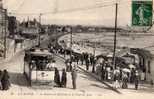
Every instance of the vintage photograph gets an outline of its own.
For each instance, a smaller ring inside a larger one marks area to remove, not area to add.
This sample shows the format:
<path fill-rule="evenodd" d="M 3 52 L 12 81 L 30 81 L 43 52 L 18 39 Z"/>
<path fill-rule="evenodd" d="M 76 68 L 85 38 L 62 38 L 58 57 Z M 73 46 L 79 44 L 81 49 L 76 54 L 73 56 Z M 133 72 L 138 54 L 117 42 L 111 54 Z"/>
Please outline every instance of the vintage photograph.
<path fill-rule="evenodd" d="M 46 99 L 42 97 L 54 98 L 67 99 L 70 97 L 78 99 L 82 98 L 103 99 L 154 99 L 154 39 L 153 0 L 0 0 L 0 99 L 4 99 L 16 97 L 21 97 L 18 99 L 26 99 L 26 97 L 37 97 L 37 99 Z"/>

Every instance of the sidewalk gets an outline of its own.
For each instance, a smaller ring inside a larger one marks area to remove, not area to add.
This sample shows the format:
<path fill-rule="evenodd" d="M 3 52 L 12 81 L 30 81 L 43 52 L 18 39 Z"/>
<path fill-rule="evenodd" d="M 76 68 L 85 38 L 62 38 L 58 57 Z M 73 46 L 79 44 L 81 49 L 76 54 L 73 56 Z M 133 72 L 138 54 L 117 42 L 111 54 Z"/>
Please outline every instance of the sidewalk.
<path fill-rule="evenodd" d="M 16 51 L 14 51 L 15 44 L 13 43 L 15 43 L 14 40 L 10 39 L 7 39 L 8 44 L 7 42 L 8 45 L 7 46 L 6 58 L 2 58 L 4 57 L 0 58 L 0 63 L 7 62 L 8 61 L 14 56 L 18 53 L 26 49 L 28 49 L 32 47 L 37 45 L 38 43 L 38 39 L 32 39 L 34 40 L 26 39 L 25 39 L 22 45 L 23 45 L 21 49 L 21 47 L 19 43 L 17 46 Z M 46 35 L 41 36 L 42 39 L 41 42 L 42 43 L 49 39 L 50 38 Z"/>
<path fill-rule="evenodd" d="M 98 75 L 94 73 L 92 73 L 92 66 L 89 66 L 89 70 L 87 72 L 85 64 L 83 65 L 82 66 L 80 62 L 79 61 L 78 68 L 80 69 L 89 74 L 89 75 L 93 77 L 107 86 L 113 90 L 118 92 L 121 93 L 118 91 L 123 90 L 122 88 L 118 88 L 118 89 L 113 88 L 113 82 L 103 81 L 101 80 L 101 76 Z M 154 92 L 154 86 L 149 85 L 151 84 L 145 83 L 139 83 L 139 91 L 149 91 Z M 135 85 L 133 84 L 128 83 L 128 89 L 125 90 L 135 90 Z M 69 58 L 69 56 L 67 56 L 64 58 L 64 56 L 62 55 L 57 55 L 60 57 L 64 59 L 65 59 Z"/>
<path fill-rule="evenodd" d="M 112 90 L 120 94 L 121 94 L 121 92 L 114 88 L 113 88 L 111 83 L 106 83 L 108 82 L 103 81 L 95 74 L 91 72 L 92 70 L 92 66 L 89 67 L 89 71 L 86 70 L 86 66 L 85 65 L 78 65 L 78 68 L 86 73 L 97 80 L 98 81 L 99 81 L 108 87 Z M 64 60 L 69 58 L 68 54 L 67 56 L 66 54 L 65 59 L 64 57 L 64 55 L 56 54 L 58 57 L 63 58 Z M 80 64 L 80 62 L 78 63 Z"/>

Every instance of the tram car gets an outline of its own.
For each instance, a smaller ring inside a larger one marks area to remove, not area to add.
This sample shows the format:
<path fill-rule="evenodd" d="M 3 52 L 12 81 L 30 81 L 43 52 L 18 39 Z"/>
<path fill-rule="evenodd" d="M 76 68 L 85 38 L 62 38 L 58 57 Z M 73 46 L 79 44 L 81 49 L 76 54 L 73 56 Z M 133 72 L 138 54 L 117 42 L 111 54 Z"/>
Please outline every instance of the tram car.
<path fill-rule="evenodd" d="M 26 77 L 30 85 L 31 86 L 35 85 L 37 86 L 44 85 L 48 85 L 53 86 L 54 82 L 54 67 L 49 67 L 49 63 L 50 64 L 52 63 L 54 59 L 53 54 L 49 52 L 49 51 L 45 49 L 36 48 L 34 49 L 30 49 L 25 51 L 24 64 L 24 74 Z"/>

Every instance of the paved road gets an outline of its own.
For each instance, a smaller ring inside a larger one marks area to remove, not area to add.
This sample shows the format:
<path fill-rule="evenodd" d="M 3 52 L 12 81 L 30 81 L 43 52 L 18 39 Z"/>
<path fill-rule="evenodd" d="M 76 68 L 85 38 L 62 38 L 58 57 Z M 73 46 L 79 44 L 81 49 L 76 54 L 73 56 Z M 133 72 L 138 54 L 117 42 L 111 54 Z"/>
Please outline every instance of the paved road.
<path fill-rule="evenodd" d="M 33 92 L 34 90 L 34 93 L 36 89 L 33 89 L 29 87 L 27 81 L 23 75 L 23 61 L 24 53 L 23 51 L 19 53 L 13 57 L 10 61 L 6 63 L 2 63 L 0 64 L 1 70 L 6 69 L 9 71 L 10 75 L 10 80 L 12 84 L 11 88 L 10 88 L 9 92 L 23 92 L 24 90 L 28 92 Z M 106 86 L 96 80 L 87 74 L 80 70 L 78 72 L 77 88 L 76 92 L 97 92 L 95 91 L 106 93 L 115 93 L 115 92 L 111 90 Z M 54 90 L 55 91 L 73 91 L 71 81 L 71 76 L 69 72 L 68 74 L 68 85 L 66 89 L 58 88 L 54 88 L 51 92 Z M 64 68 L 65 67 L 64 60 L 56 56 L 55 57 L 57 61 L 56 62 L 56 66 L 60 69 Z M 37 89 L 38 92 L 41 92 L 41 90 Z M 48 90 L 49 91 L 50 93 L 50 90 Z"/>
<path fill-rule="evenodd" d="M 70 73 L 67 73 L 68 77 L 68 81 L 67 88 L 55 88 L 48 90 L 50 89 L 34 89 L 28 86 L 28 84 L 25 78 L 22 73 L 23 73 L 23 60 L 24 52 L 20 52 L 15 56 L 10 61 L 6 63 L 0 64 L 1 69 L 8 69 L 8 70 L 10 74 L 10 79 L 12 84 L 10 89 L 7 91 L 0 91 L 0 95 L 10 95 L 12 94 L 21 96 L 22 95 L 26 96 L 35 95 L 39 95 L 50 96 L 48 95 L 54 96 L 52 95 L 57 96 L 57 94 L 62 94 L 69 95 L 70 97 L 70 93 L 75 94 L 76 96 L 80 95 L 82 96 L 87 95 L 92 97 L 97 96 L 98 96 L 101 98 L 105 97 L 105 99 L 110 98 L 108 99 L 112 99 L 114 97 L 116 99 L 122 98 L 131 97 L 131 99 L 136 99 L 136 97 L 139 97 L 141 99 L 142 97 L 146 97 L 149 99 L 153 99 L 153 94 L 154 93 L 142 91 L 144 92 L 139 91 L 129 90 L 121 90 L 122 94 L 119 94 L 113 91 L 103 84 L 99 82 L 84 72 L 80 70 L 78 72 L 77 86 L 77 90 L 73 90 L 72 88 L 71 79 Z M 59 57 L 57 57 L 55 58 L 59 60 L 56 62 L 60 63 L 56 66 L 58 66 L 58 68 L 62 68 L 65 67 L 65 66 L 62 59 L 59 59 Z M 21 97 L 20 99 L 22 99 Z"/>

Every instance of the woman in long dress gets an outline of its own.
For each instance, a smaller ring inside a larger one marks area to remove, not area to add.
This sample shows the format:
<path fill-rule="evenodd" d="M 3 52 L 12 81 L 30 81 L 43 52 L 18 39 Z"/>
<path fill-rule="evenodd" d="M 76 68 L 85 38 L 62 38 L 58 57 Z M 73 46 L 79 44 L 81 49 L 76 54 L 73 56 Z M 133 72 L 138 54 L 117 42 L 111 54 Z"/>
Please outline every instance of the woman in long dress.
<path fill-rule="evenodd" d="M 122 88 L 124 89 L 128 88 L 128 83 L 127 85 L 128 81 L 128 77 L 126 73 L 123 73 L 122 82 Z"/>
<path fill-rule="evenodd" d="M 9 78 L 10 78 L 8 73 L 6 69 L 5 71 L 4 69 L 3 74 L 1 81 L 2 85 L 2 90 L 8 90 L 10 86 Z"/>
<path fill-rule="evenodd" d="M 67 88 L 66 87 L 67 83 L 67 74 L 65 69 L 64 68 L 62 72 L 61 83 L 61 87 Z"/>
<path fill-rule="evenodd" d="M 55 70 L 54 81 L 57 87 L 60 87 L 60 76 L 59 71 L 56 67 Z"/>

